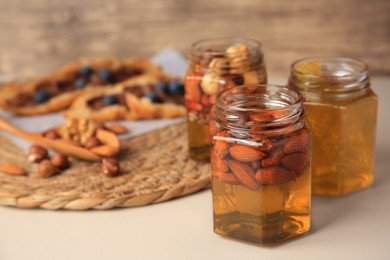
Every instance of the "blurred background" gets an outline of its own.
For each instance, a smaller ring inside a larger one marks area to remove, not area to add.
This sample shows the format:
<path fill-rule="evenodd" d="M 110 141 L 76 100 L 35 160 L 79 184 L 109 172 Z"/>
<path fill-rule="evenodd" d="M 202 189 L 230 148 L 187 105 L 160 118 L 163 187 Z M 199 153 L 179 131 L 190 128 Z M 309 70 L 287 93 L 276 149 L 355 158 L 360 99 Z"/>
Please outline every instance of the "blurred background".
<path fill-rule="evenodd" d="M 390 75 L 390 0 L 296 0 L 292 1 L 280 0 L 212 0 L 146 0 L 142 1 L 134 0 L 56 0 L 0 0 L 0 73 L 21 73 L 25 75 L 39 74 L 51 71 L 68 62 L 83 57 L 117 56 L 123 58 L 132 56 L 151 57 L 164 47 L 174 47 L 186 57 L 192 42 L 204 38 L 226 36 L 244 36 L 253 38 L 262 42 L 269 74 L 286 76 L 290 65 L 294 60 L 311 55 L 344 55 L 359 58 L 369 63 L 372 75 Z"/>

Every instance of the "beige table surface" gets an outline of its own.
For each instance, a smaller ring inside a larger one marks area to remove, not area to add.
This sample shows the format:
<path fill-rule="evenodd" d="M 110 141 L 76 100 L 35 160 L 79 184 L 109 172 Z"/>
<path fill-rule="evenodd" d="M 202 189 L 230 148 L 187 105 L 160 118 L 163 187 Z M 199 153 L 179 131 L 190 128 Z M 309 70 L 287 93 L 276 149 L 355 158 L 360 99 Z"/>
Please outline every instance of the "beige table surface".
<path fill-rule="evenodd" d="M 390 258 L 390 137 L 390 78 L 373 78 L 373 87 L 380 98 L 376 163 L 376 183 L 368 189 L 342 198 L 334 198 L 314 197 L 312 207 L 312 229 L 308 234 L 275 247 L 263 247 L 227 239 L 214 234 L 212 230 L 212 215 L 211 192 L 207 190 L 179 199 L 151 206 L 103 211 L 90 211 L 78 212 L 16 209 L 8 207 L 0 207 L 0 260 L 13 260 L 36 259 L 42 260 L 71 259 L 219 259 L 324 259 L 330 260 L 347 259 L 376 259 L 385 260 Z M 270 82 L 283 83 L 282 79 L 275 79 Z"/>

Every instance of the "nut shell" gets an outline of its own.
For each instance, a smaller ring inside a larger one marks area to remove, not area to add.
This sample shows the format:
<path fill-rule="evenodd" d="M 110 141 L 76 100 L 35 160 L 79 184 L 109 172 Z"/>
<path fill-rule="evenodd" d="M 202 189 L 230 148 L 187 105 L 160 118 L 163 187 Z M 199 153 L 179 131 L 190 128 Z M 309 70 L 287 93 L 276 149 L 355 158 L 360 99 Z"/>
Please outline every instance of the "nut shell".
<path fill-rule="evenodd" d="M 45 159 L 40 162 L 38 170 L 39 176 L 43 178 L 47 178 L 53 176 L 57 171 L 56 167 L 52 164 L 50 160 Z"/>
<path fill-rule="evenodd" d="M 51 160 L 50 160 L 52 164 L 56 167 L 60 169 L 64 169 L 68 168 L 70 164 L 67 156 L 64 155 L 60 153 L 58 153 L 53 156 L 52 156 Z"/>
<path fill-rule="evenodd" d="M 113 177 L 119 174 L 120 169 L 119 165 L 119 161 L 115 159 L 111 158 L 104 158 L 102 161 L 101 169 L 104 175 L 108 176 L 109 177 Z"/>
<path fill-rule="evenodd" d="M 35 163 L 40 162 L 45 159 L 46 159 L 48 155 L 48 151 L 44 147 L 37 145 L 31 145 L 28 151 L 28 160 Z"/>

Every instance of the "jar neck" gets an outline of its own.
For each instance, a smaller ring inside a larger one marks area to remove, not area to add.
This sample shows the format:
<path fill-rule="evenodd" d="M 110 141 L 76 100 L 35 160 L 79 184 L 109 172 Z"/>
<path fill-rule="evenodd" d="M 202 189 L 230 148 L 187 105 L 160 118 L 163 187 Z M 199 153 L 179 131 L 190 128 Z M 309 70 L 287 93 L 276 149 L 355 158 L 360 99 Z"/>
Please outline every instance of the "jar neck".
<path fill-rule="evenodd" d="M 238 69 L 242 70 L 243 68 L 248 71 L 257 70 L 263 65 L 263 54 L 261 50 L 261 44 L 255 40 L 244 38 L 217 38 L 215 39 L 208 39 L 195 42 L 192 47 L 189 57 L 189 65 L 192 70 L 201 70 L 213 72 L 219 74 L 235 74 L 234 71 Z"/>
<path fill-rule="evenodd" d="M 306 99 L 348 99 L 358 97 L 365 94 L 370 89 L 370 80 L 368 70 L 368 66 L 363 62 L 352 58 L 342 57 L 314 57 L 312 58 L 308 58 L 297 61 L 291 65 L 291 72 L 289 82 L 289 84 L 298 89 Z"/>
<path fill-rule="evenodd" d="M 228 130 L 237 137 L 244 138 L 251 134 L 271 136 L 286 134 L 296 131 L 304 127 L 304 120 L 303 99 L 300 93 L 290 88 L 275 85 L 257 84 L 255 85 L 248 85 L 233 87 L 225 90 L 219 93 L 216 98 L 216 103 L 212 112 L 213 118 L 219 127 Z"/>

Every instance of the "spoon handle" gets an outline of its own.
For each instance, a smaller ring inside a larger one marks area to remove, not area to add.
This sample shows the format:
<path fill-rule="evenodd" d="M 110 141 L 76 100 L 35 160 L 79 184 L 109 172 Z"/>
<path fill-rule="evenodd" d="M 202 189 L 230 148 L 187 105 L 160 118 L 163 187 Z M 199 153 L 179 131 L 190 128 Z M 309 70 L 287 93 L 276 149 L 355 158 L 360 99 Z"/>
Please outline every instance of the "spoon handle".
<path fill-rule="evenodd" d="M 29 141 L 42 146 L 48 149 L 51 149 L 64 154 L 86 160 L 98 161 L 102 158 L 95 154 L 84 148 L 63 142 L 62 140 L 49 139 L 45 138 L 40 135 L 27 132 L 19 128 L 12 124 L 8 121 L 0 116 L 0 129 L 1 129 Z"/>

